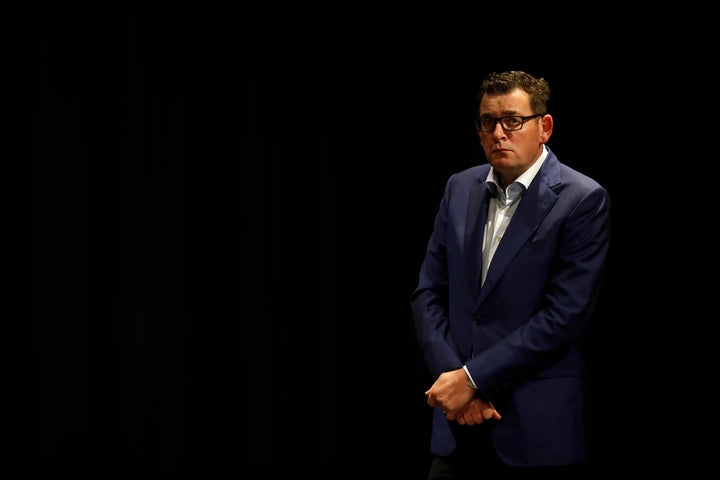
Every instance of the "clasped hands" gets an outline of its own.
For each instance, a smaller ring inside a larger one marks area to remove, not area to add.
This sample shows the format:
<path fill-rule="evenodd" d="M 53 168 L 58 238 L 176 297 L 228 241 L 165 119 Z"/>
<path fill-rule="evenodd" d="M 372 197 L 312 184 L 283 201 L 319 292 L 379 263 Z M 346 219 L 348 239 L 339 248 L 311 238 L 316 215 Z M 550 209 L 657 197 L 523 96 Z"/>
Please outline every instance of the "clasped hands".
<path fill-rule="evenodd" d="M 448 420 L 454 420 L 463 425 L 475 425 L 491 419 L 500 420 L 501 416 L 492 403 L 480 397 L 475 396 L 476 390 L 470 383 L 464 368 L 442 373 L 426 392 L 427 402 L 431 407 L 441 407 Z"/>

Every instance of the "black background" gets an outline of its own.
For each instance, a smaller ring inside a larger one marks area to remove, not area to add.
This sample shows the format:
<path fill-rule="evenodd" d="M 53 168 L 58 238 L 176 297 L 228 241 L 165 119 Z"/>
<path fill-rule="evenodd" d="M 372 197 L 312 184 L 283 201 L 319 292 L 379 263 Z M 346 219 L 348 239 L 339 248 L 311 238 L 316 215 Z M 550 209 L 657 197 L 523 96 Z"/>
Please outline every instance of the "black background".
<path fill-rule="evenodd" d="M 703 191 L 692 191 L 699 174 L 697 131 L 671 128 L 685 123 L 702 71 L 689 56 L 706 17 L 701 11 L 627 12 L 621 3 L 386 2 L 378 6 L 360 2 L 245 2 L 230 6 L 98 2 L 93 7 L 23 6 L 8 21 L 19 66 L 8 74 L 18 85 L 5 93 L 22 107 L 10 131 L 7 193 L 11 196 L 11 306 L 6 328 L 8 424 L 5 447 L 27 478 L 245 478 L 258 469 L 261 477 L 424 478 L 428 457 L 430 411 L 422 393 L 431 383 L 416 347 L 408 304 L 445 181 L 450 173 L 484 161 L 473 125 L 476 86 L 489 71 L 523 69 L 550 80 L 555 130 L 549 144 L 560 160 L 596 178 L 609 189 L 613 202 L 613 235 L 608 271 L 590 343 L 599 472 L 694 470 L 704 457 L 694 432 L 702 427 L 698 371 L 701 303 L 710 296 L 706 282 L 708 227 L 702 224 Z M 675 33 L 684 24 L 692 36 Z"/>

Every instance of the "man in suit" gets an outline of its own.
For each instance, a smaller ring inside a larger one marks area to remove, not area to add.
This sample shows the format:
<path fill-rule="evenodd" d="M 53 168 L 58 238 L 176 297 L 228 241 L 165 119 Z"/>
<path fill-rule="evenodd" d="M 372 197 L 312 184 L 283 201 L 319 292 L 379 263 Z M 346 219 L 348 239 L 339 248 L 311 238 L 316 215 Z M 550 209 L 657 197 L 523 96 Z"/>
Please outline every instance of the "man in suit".
<path fill-rule="evenodd" d="M 432 458 L 428 479 L 471 478 L 587 478 L 591 457 L 590 418 L 586 367 L 581 342 L 598 297 L 609 245 L 609 193 L 598 182 L 560 162 L 547 145 L 553 130 L 553 117 L 546 112 L 551 90 L 547 81 L 519 70 L 489 74 L 480 87 L 477 130 L 487 162 L 455 174 L 448 179 L 410 304 L 418 341 L 434 383 L 426 392 L 428 405 L 434 407 L 430 446 Z"/>

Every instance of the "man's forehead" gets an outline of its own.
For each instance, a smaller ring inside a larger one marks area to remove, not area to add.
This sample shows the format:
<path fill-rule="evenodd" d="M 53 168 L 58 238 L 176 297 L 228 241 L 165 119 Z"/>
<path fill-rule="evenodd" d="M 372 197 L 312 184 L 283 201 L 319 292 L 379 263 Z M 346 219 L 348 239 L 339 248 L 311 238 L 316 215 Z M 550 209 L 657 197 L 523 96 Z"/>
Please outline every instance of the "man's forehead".
<path fill-rule="evenodd" d="M 507 112 L 514 113 L 526 110 L 529 106 L 529 98 L 526 92 L 516 89 L 506 94 L 484 94 L 480 103 L 480 111 Z"/>

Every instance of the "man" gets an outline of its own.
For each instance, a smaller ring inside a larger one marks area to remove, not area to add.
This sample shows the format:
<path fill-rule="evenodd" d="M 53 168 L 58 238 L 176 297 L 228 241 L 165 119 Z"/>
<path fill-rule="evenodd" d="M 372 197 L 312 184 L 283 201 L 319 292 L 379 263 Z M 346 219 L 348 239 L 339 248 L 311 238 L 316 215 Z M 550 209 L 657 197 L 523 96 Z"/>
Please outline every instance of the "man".
<path fill-rule="evenodd" d="M 487 162 L 449 177 L 410 303 L 417 337 L 429 370 L 435 381 L 426 392 L 428 404 L 434 408 L 430 446 L 432 461 L 428 478 L 544 478 L 582 478 L 590 460 L 589 407 L 587 395 L 587 375 L 581 341 L 598 296 L 609 245 L 609 194 L 598 182 L 560 162 L 546 145 L 553 131 L 553 117 L 546 112 L 551 90 L 547 81 L 519 71 L 490 74 L 480 86 L 477 130 Z"/>

